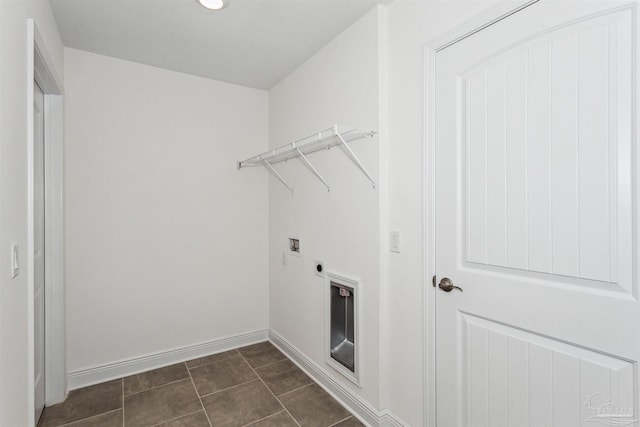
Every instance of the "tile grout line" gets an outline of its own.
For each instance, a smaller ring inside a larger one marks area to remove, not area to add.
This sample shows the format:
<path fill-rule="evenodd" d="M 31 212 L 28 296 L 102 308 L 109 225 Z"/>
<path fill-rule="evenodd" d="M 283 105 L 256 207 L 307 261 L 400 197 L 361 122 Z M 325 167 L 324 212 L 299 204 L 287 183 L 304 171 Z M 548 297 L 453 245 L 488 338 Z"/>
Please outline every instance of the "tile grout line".
<path fill-rule="evenodd" d="M 278 396 L 283 396 L 300 390 L 307 387 L 311 386 L 315 384 L 315 383 L 312 378 L 311 380 L 312 382 L 303 386 L 297 388 L 281 394 Z"/>
<path fill-rule="evenodd" d="M 243 427 L 248 427 L 266 419 L 285 412 L 287 411 L 283 409 L 283 410 L 280 411 L 273 414 L 269 415 L 266 416 L 257 420 L 251 422 L 242 426 Z"/>
<path fill-rule="evenodd" d="M 185 361 L 185 366 L 187 369 L 188 374 L 197 396 L 200 403 L 203 411 L 208 422 L 210 427 L 212 426 L 212 424 L 207 411 L 205 408 L 201 397 L 196 386 L 190 371 L 187 366 Z"/>
<path fill-rule="evenodd" d="M 192 415 L 202 410 L 200 409 L 197 410 L 186 414 L 184 414 L 179 416 L 171 419 L 162 421 L 149 427 L 157 427 L 165 423 L 177 420 L 181 418 L 186 417 L 190 415 Z"/>
<path fill-rule="evenodd" d="M 314 380 L 309 377 L 309 378 L 311 382 L 308 384 L 306 384 L 297 388 L 284 393 L 282 393 L 278 396 L 283 396 L 300 390 L 304 388 L 308 387 L 314 384 L 315 383 Z"/>
<path fill-rule="evenodd" d="M 187 368 L 187 370 L 196 369 L 205 366 L 223 361 L 225 361 L 231 357 L 233 357 L 231 355 L 230 357 L 226 357 L 219 360 L 216 360 L 200 364 L 195 366 L 189 367 L 187 363 L 197 359 L 188 360 L 184 362 L 183 362 Z M 236 349 L 232 349 L 230 350 L 224 351 L 220 353 L 215 353 L 211 355 L 207 356 L 203 356 L 202 358 L 205 358 L 221 354 L 235 351 L 235 352 L 239 354 L 239 353 Z"/>
<path fill-rule="evenodd" d="M 72 421 L 68 423 L 60 424 L 56 424 L 56 426 L 54 427 L 67 427 L 79 422 L 89 420 L 93 418 L 94 418 L 120 410 L 122 408 L 118 408 L 116 409 L 115 409 L 98 414 L 87 417 Z"/>
<path fill-rule="evenodd" d="M 180 382 L 189 379 L 189 377 L 185 377 L 183 378 L 158 385 L 147 388 L 143 390 L 137 391 L 136 392 L 125 395 L 124 392 L 124 384 L 123 387 L 123 400 L 126 395 L 128 397 L 152 390 L 154 390 L 162 387 Z"/>
<path fill-rule="evenodd" d="M 332 424 L 329 426 L 327 427 L 333 427 L 339 424 L 348 419 L 353 417 L 354 416 L 350 415 L 349 416 L 343 419 L 336 422 L 337 423 Z"/>
<path fill-rule="evenodd" d="M 294 421 L 299 427 L 301 427 L 299 422 L 293 416 L 286 407 L 280 400 L 272 391 L 266 384 L 264 381 L 256 371 L 249 363 L 241 352 L 239 352 L 242 358 L 245 362 L 251 368 L 255 375 L 257 375 L 259 379 L 265 387 L 284 409 L 287 413 Z M 270 414 L 273 415 L 275 414 Z"/>
<path fill-rule="evenodd" d="M 288 359 L 286 356 L 284 358 L 273 362 L 267 363 L 267 364 L 255 367 L 254 369 L 261 369 L 268 366 L 285 361 L 290 359 Z"/>
<path fill-rule="evenodd" d="M 235 388 L 258 380 L 260 378 L 254 378 L 252 379 L 244 382 L 219 390 L 199 396 L 202 398 L 206 397 Z"/>

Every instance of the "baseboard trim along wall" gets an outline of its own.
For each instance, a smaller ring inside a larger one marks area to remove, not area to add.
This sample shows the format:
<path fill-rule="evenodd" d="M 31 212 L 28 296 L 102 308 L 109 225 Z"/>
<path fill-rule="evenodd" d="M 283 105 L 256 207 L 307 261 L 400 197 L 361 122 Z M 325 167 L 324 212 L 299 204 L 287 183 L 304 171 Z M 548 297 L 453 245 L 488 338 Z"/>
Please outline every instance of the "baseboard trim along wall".
<path fill-rule="evenodd" d="M 269 340 L 307 374 L 312 378 L 331 395 L 344 406 L 357 416 L 361 421 L 370 426 L 381 427 L 405 427 L 409 426 L 389 410 L 380 411 L 376 410 L 371 404 L 345 387 L 331 376 L 326 369 L 322 367 L 299 350 L 279 334 L 271 329 L 269 332 Z"/>
<path fill-rule="evenodd" d="M 217 353 L 267 340 L 269 335 L 267 329 L 265 329 L 217 339 L 198 344 L 134 358 L 69 373 L 68 378 L 69 390 L 72 390 L 158 368 Z"/>

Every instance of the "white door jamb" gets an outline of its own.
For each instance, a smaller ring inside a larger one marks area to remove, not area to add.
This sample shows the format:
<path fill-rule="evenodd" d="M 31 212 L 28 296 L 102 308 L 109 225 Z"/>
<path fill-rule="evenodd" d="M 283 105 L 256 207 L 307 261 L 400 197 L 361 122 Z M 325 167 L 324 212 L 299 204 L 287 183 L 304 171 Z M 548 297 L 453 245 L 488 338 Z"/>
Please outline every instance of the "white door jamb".
<path fill-rule="evenodd" d="M 45 257 L 45 307 L 45 404 L 49 405 L 63 401 L 67 393 L 65 351 L 64 306 L 63 209 L 63 107 L 62 97 L 63 86 L 46 47 L 46 43 L 38 31 L 36 23 L 33 19 L 27 19 L 27 45 L 28 53 L 27 70 L 28 160 L 28 244 L 27 252 L 28 322 L 29 409 L 29 424 L 34 425 L 34 392 L 33 388 L 34 374 L 34 310 L 33 306 L 34 262 L 33 252 L 34 246 L 34 182 L 33 81 L 37 81 L 45 95 Z"/>

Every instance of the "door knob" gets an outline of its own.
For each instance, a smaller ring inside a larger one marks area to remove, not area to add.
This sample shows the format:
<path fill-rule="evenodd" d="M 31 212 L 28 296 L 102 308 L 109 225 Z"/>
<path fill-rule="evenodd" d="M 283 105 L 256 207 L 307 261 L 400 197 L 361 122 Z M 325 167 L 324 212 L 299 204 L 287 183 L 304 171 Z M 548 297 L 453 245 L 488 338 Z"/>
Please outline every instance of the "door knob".
<path fill-rule="evenodd" d="M 443 278 L 442 278 L 438 286 L 442 290 L 446 292 L 450 292 L 454 289 L 456 289 L 462 292 L 464 291 L 458 286 L 454 285 L 453 281 L 450 279 L 445 277 Z"/>

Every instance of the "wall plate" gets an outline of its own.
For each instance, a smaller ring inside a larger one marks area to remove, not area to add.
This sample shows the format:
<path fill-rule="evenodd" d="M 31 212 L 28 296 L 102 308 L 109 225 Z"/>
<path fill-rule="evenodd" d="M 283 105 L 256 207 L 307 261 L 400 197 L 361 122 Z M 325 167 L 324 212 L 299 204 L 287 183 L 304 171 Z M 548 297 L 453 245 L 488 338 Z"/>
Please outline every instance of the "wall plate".
<path fill-rule="evenodd" d="M 297 236 L 289 236 L 288 241 L 287 239 L 288 250 L 288 254 L 298 256 L 300 256 L 301 252 L 301 242 L 299 237 Z"/>

